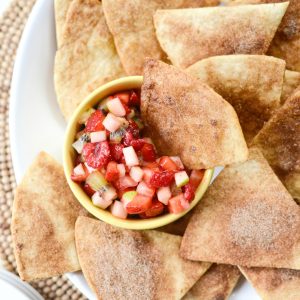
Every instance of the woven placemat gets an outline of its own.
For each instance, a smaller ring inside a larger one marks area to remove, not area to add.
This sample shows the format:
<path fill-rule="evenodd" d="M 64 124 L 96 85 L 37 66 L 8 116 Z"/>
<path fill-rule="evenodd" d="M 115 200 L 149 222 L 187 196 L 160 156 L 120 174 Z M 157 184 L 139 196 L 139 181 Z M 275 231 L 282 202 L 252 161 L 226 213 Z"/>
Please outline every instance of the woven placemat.
<path fill-rule="evenodd" d="M 8 119 L 10 86 L 15 56 L 23 29 L 29 14 L 36 0 L 14 0 L 8 9 L 0 19 L 0 263 L 9 271 L 16 273 L 16 265 L 12 248 L 10 231 L 11 213 L 11 207 L 13 200 L 13 194 L 16 186 L 10 152 Z M 86 299 L 72 284 L 65 276 L 62 276 L 36 282 L 31 284 L 46 300 L 50 299 L 61 300 L 81 300 Z"/>

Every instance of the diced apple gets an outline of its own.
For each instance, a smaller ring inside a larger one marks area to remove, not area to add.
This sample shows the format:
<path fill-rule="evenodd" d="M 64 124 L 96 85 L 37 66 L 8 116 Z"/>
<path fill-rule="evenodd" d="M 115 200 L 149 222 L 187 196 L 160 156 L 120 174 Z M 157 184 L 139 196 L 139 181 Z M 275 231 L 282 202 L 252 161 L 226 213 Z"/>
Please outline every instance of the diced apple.
<path fill-rule="evenodd" d="M 115 188 L 111 186 L 107 186 L 103 189 L 105 190 L 101 193 L 100 191 L 100 193 L 104 200 L 108 202 L 109 201 L 111 201 L 117 198 L 117 193 Z"/>
<path fill-rule="evenodd" d="M 172 156 L 169 158 L 173 160 L 172 161 L 176 164 L 178 168 L 182 170 L 183 168 L 184 170 L 184 166 L 179 156 Z"/>
<path fill-rule="evenodd" d="M 167 156 L 164 156 L 159 159 L 159 165 L 165 170 L 174 171 L 178 171 L 179 169 L 177 165 L 171 158 Z"/>
<path fill-rule="evenodd" d="M 111 132 L 115 132 L 117 130 L 121 127 L 122 123 L 119 118 L 110 113 L 109 112 L 103 121 L 103 125 L 105 128 L 106 129 Z"/>
<path fill-rule="evenodd" d="M 133 200 L 133 199 L 137 194 L 137 192 L 135 191 L 127 191 L 129 192 L 125 192 L 122 197 L 121 200 L 121 201 L 123 204 L 126 209 L 127 204 L 131 201 Z"/>
<path fill-rule="evenodd" d="M 114 114 L 115 116 L 122 117 L 126 115 L 126 111 L 122 103 L 119 98 L 115 98 L 107 102 L 107 106 L 110 112 Z"/>
<path fill-rule="evenodd" d="M 88 165 L 86 162 L 84 164 L 89 173 L 91 173 L 95 171 L 96 169 L 93 168 L 89 166 Z"/>
<path fill-rule="evenodd" d="M 119 173 L 119 177 L 124 177 L 126 175 L 126 171 L 125 166 L 124 164 L 118 164 L 117 167 Z"/>
<path fill-rule="evenodd" d="M 134 187 L 138 185 L 138 183 L 134 181 L 131 177 L 126 175 L 120 178 L 115 182 L 115 186 L 116 186 L 118 190 L 124 190 L 128 188 Z"/>
<path fill-rule="evenodd" d="M 118 201 L 114 201 L 114 202 L 111 207 L 111 212 L 113 216 L 123 219 L 126 219 L 127 217 L 127 212 L 122 202 Z"/>
<path fill-rule="evenodd" d="M 94 205 L 103 209 L 105 209 L 111 205 L 112 204 L 112 200 L 106 200 L 101 196 L 99 192 L 95 192 L 97 193 L 94 193 L 92 197 L 92 201 Z"/>
<path fill-rule="evenodd" d="M 99 131 L 97 132 L 91 132 L 90 137 L 91 138 L 91 142 L 94 143 L 105 141 L 107 138 L 106 131 Z"/>
<path fill-rule="evenodd" d="M 155 189 L 153 188 L 151 188 L 146 184 L 147 183 L 143 181 L 139 183 L 136 190 L 138 194 L 146 196 L 151 198 L 153 197 L 155 193 Z"/>
<path fill-rule="evenodd" d="M 150 180 L 152 176 L 154 173 L 155 172 L 151 169 L 147 167 L 148 168 L 143 168 L 144 175 L 143 176 L 143 180 L 148 184 L 150 184 Z"/>
<path fill-rule="evenodd" d="M 175 173 L 175 179 L 176 185 L 177 187 L 181 187 L 188 183 L 189 181 L 189 177 L 187 173 L 185 172 L 187 171 L 182 171 Z"/>
<path fill-rule="evenodd" d="M 74 168 L 73 173 L 78 176 L 81 175 L 85 175 L 86 173 L 82 163 L 79 164 Z"/>
<path fill-rule="evenodd" d="M 166 205 L 168 205 L 168 202 L 172 195 L 171 192 L 170 187 L 162 187 L 157 190 L 157 197 L 160 202 Z"/>
<path fill-rule="evenodd" d="M 126 165 L 130 167 L 139 165 L 139 160 L 135 151 L 133 147 L 131 146 L 123 148 L 123 152 L 126 164 Z"/>
<path fill-rule="evenodd" d="M 144 173 L 142 169 L 140 167 L 136 166 L 130 169 L 130 173 L 129 174 L 133 180 L 134 180 L 137 182 L 143 181 L 142 180 Z"/>

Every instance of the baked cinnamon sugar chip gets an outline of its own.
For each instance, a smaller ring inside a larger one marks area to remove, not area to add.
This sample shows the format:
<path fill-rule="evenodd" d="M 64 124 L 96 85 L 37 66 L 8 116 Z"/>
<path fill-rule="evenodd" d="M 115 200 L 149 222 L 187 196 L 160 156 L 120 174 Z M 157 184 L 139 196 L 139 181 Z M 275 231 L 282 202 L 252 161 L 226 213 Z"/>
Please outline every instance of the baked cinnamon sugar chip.
<path fill-rule="evenodd" d="M 87 215 L 86 211 L 80 206 L 69 188 L 65 178 L 62 166 L 46 153 L 41 152 L 27 171 L 21 183 L 17 188 L 13 205 L 11 231 L 18 273 L 23 280 L 30 281 L 59 275 L 69 272 L 76 271 L 80 269 L 75 247 L 74 227 L 76 219 L 80 215 Z"/>
<path fill-rule="evenodd" d="M 300 85 L 300 72 L 298 72 L 286 70 L 285 73 L 283 87 L 281 98 L 281 103 L 285 103 L 285 102 L 293 93 Z"/>
<path fill-rule="evenodd" d="M 156 30 L 156 34 L 162 48 L 167 54 L 173 65 L 183 68 L 185 68 L 202 59 L 212 56 L 234 54 L 262 54 L 266 53 L 289 4 L 287 3 L 279 3 L 277 4 L 251 5 L 227 7 L 216 7 L 192 9 L 162 10 L 158 10 L 154 16 L 154 22 Z"/>
<path fill-rule="evenodd" d="M 66 119 L 69 119 L 75 109 L 84 99 L 87 95 L 103 84 L 114 79 L 124 76 L 125 74 L 115 48 L 112 35 L 110 33 L 106 24 L 101 1 L 95 0 L 73 0 L 68 9 L 60 43 L 62 43 L 56 54 L 54 70 L 54 78 L 57 97 L 61 110 Z"/>
<path fill-rule="evenodd" d="M 102 0 L 104 11 L 109 28 L 114 37 L 114 40 L 124 68 L 129 75 L 138 75 L 142 74 L 144 60 L 147 57 L 158 59 L 164 59 L 165 55 L 160 46 L 156 38 L 153 22 L 153 16 L 156 10 L 163 9 L 190 7 L 198 7 L 212 5 L 218 5 L 219 0 L 125 0 Z"/>
<path fill-rule="evenodd" d="M 75 228 L 76 246 L 81 267 L 88 284 L 95 293 L 98 299 L 135 299 L 180 299 L 192 286 L 211 265 L 208 263 L 200 263 L 188 261 L 179 257 L 179 250 L 181 237 L 168 234 L 156 231 L 133 231 L 120 229 L 96 220 L 85 217 L 78 217 Z"/>
<path fill-rule="evenodd" d="M 289 0 L 289 5 L 285 15 L 273 40 L 267 53 L 285 60 L 287 64 L 288 69 L 296 71 L 300 71 L 300 58 L 299 54 L 300 48 L 300 0 Z M 284 2 L 286 0 L 226 0 L 225 3 L 229 5 L 246 4 L 277 3 Z"/>
<path fill-rule="evenodd" d="M 180 249 L 182 257 L 193 260 L 206 261 L 245 266 L 270 267 L 300 269 L 300 208 L 286 190 L 258 149 L 251 148 L 249 159 L 243 163 L 225 168 L 210 187 L 197 207 L 185 232 Z"/>
<path fill-rule="evenodd" d="M 72 1 L 73 0 L 56 0 L 54 1 L 55 13 L 55 20 L 56 32 L 57 48 L 61 48 L 60 47 L 62 43 L 63 37 L 62 37 L 68 9 Z"/>
<path fill-rule="evenodd" d="M 241 275 L 237 267 L 228 265 L 221 265 L 214 264 L 199 280 L 186 295 L 182 300 L 205 300 L 228 299 L 239 279 Z"/>
<path fill-rule="evenodd" d="M 205 84 L 195 78 L 176 68 L 159 61 L 150 59 L 145 62 L 144 77 L 144 82 L 142 86 L 141 99 L 141 110 L 143 119 L 147 127 L 147 133 L 153 140 L 159 152 L 169 156 L 179 155 L 186 166 L 191 169 L 197 169 L 210 168 L 219 165 L 225 165 L 246 160 L 248 155 L 248 150 L 235 112 L 231 105 Z"/>
<path fill-rule="evenodd" d="M 260 148 L 262 152 L 277 175 L 281 180 L 293 197 L 300 203 L 300 89 L 297 89 L 293 94 L 267 123 L 254 139 L 253 144 Z"/>
<path fill-rule="evenodd" d="M 247 143 L 250 143 L 254 137 L 268 120 L 277 108 L 279 108 L 285 69 L 285 61 L 272 57 L 260 55 L 226 55 L 224 56 L 217 56 L 204 59 L 194 64 L 187 69 L 188 73 L 195 76 L 207 84 L 211 87 L 233 106 L 238 116 Z"/>
<path fill-rule="evenodd" d="M 283 269 L 263 268 L 251 268 L 239 267 L 242 273 L 256 290 L 263 300 L 298 300 L 300 293 L 300 271 L 298 270 Z"/>

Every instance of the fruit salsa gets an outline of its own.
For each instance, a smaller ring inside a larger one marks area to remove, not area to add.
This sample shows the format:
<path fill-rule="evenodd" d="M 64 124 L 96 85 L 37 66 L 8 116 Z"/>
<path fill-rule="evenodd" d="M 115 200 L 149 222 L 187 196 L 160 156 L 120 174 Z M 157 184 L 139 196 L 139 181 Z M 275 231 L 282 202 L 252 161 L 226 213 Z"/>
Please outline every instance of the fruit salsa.
<path fill-rule="evenodd" d="M 204 170 L 186 170 L 179 156 L 158 156 L 154 145 L 150 138 L 143 136 L 143 123 L 140 117 L 140 91 L 133 90 L 123 92 L 107 97 L 97 107 L 89 109 L 81 115 L 78 121 L 80 129 L 76 136 L 73 146 L 78 154 L 76 158 L 75 165 L 71 175 L 71 179 L 81 185 L 95 206 L 105 209 L 109 209 L 114 216 L 125 219 L 129 217 L 150 218 L 166 213 L 180 213 L 189 208 L 190 203 L 194 198 L 196 190 L 204 175 Z"/>

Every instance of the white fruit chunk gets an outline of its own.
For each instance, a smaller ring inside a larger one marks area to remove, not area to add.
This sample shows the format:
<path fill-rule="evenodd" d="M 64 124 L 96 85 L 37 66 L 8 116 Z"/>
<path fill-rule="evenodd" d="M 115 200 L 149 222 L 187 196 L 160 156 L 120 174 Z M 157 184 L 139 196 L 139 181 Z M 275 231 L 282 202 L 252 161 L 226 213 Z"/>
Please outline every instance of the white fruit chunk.
<path fill-rule="evenodd" d="M 91 143 L 95 143 L 105 141 L 107 137 L 106 135 L 106 131 L 100 131 L 96 132 L 92 132 L 90 135 L 91 139 Z"/>
<path fill-rule="evenodd" d="M 109 112 L 105 118 L 102 123 L 105 128 L 109 131 L 112 132 L 114 132 L 120 128 L 122 124 L 121 120 L 117 117 L 110 113 Z"/>
<path fill-rule="evenodd" d="M 122 103 L 119 98 L 115 98 L 107 102 L 107 106 L 110 112 L 114 114 L 115 116 L 122 117 L 126 115 L 126 111 Z"/>
<path fill-rule="evenodd" d="M 181 187 L 185 185 L 189 182 L 189 177 L 187 173 L 185 172 L 187 171 L 182 171 L 175 173 L 175 179 L 176 185 L 177 187 Z"/>
<path fill-rule="evenodd" d="M 172 195 L 170 188 L 171 187 L 162 187 L 157 190 L 157 197 L 159 201 L 165 205 L 168 205 L 168 202 Z"/>
<path fill-rule="evenodd" d="M 126 165 L 130 167 L 139 165 L 139 161 L 136 153 L 133 147 L 131 146 L 123 148 L 123 152 L 126 164 Z"/>
<path fill-rule="evenodd" d="M 127 217 L 127 213 L 125 208 L 122 202 L 118 201 L 114 201 L 114 202 L 111 207 L 111 212 L 113 216 L 123 219 L 126 219 Z"/>
<path fill-rule="evenodd" d="M 112 200 L 106 200 L 101 196 L 99 192 L 96 192 L 92 197 L 92 201 L 94 205 L 99 207 L 103 209 L 105 209 L 112 204 Z"/>
<path fill-rule="evenodd" d="M 138 182 L 142 181 L 142 180 L 144 173 L 142 169 L 140 167 L 136 166 L 130 169 L 130 173 L 129 174 L 134 181 Z"/>

